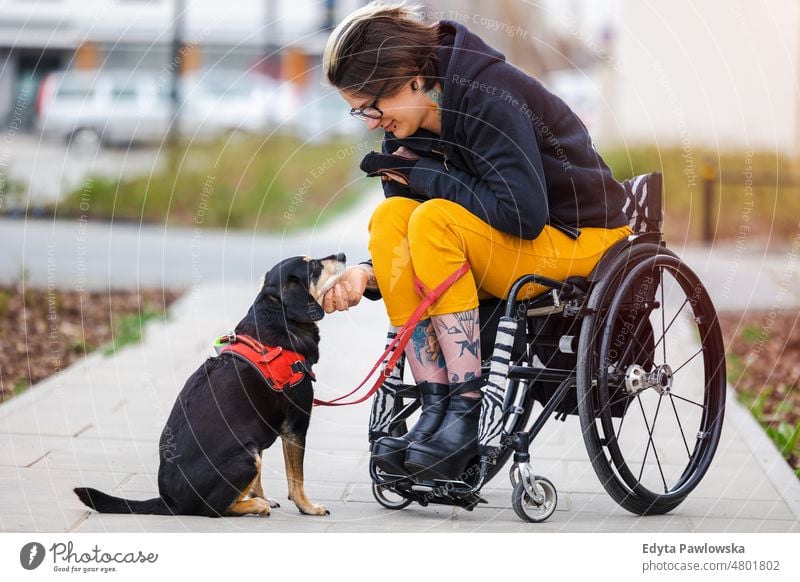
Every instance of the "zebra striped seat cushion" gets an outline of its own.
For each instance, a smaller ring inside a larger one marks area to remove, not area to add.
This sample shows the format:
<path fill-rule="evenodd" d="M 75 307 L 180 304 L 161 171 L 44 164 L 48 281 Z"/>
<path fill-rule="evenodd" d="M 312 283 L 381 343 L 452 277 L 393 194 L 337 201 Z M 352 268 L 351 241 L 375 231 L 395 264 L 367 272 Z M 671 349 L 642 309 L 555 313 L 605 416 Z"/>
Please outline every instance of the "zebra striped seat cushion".
<path fill-rule="evenodd" d="M 653 232 L 660 232 L 663 224 L 663 177 L 660 171 L 648 174 L 636 176 L 622 183 L 626 193 L 626 198 L 623 210 L 629 219 L 629 225 L 634 233 Z"/>

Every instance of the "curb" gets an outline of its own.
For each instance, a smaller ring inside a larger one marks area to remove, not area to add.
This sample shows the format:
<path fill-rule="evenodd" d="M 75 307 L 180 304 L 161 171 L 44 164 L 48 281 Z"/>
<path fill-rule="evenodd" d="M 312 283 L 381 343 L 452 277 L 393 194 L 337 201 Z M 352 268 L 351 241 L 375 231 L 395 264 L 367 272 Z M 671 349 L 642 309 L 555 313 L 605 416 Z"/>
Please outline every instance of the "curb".
<path fill-rule="evenodd" d="M 737 395 L 729 382 L 727 385 L 726 414 L 745 441 L 768 479 L 776 489 L 792 512 L 795 518 L 800 522 L 800 482 L 786 461 L 779 453 L 775 445 L 769 438 L 759 423 L 739 401 Z"/>

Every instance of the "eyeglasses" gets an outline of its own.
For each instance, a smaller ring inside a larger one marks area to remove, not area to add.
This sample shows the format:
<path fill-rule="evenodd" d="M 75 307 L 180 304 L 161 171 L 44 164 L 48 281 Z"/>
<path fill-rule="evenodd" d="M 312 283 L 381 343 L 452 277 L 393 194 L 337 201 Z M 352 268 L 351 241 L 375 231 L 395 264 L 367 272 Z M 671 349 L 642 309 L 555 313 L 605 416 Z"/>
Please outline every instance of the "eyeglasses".
<path fill-rule="evenodd" d="M 377 107 L 377 103 L 387 86 L 390 79 L 386 79 L 381 88 L 375 97 L 371 104 L 361 109 L 355 108 L 351 108 L 350 115 L 364 121 L 371 119 L 375 120 L 382 118 L 383 114 L 382 110 Z"/>

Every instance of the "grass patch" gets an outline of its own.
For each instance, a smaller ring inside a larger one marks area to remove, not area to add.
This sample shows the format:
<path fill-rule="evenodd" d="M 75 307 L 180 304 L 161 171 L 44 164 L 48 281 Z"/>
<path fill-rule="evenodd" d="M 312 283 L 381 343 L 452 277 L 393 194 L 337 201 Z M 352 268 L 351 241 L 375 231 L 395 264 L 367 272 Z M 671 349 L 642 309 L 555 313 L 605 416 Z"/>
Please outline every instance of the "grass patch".
<path fill-rule="evenodd" d="M 612 169 L 616 179 L 624 180 L 636 175 L 657 171 L 663 172 L 665 193 L 665 233 L 668 241 L 700 240 L 702 233 L 703 209 L 703 168 L 706 163 L 716 175 L 715 190 L 716 198 L 712 213 L 712 228 L 717 240 L 733 240 L 743 236 L 772 237 L 776 242 L 787 243 L 797 231 L 797 218 L 800 214 L 800 162 L 769 152 L 748 152 L 742 151 L 720 152 L 708 149 L 696 148 L 686 151 L 678 147 L 663 149 L 653 146 L 638 146 L 626 149 L 610 149 L 602 152 L 603 157 Z"/>
<path fill-rule="evenodd" d="M 147 175 L 128 179 L 109 179 L 92 175 L 83 186 L 69 193 L 57 209 L 60 215 L 77 216 L 201 227 L 269 230 L 274 231 L 294 230 L 328 220 L 356 202 L 369 184 L 357 168 L 362 156 L 373 147 L 370 143 L 333 142 L 309 144 L 291 136 L 279 135 L 270 138 L 248 137 L 228 142 L 222 140 L 184 144 L 167 153 L 162 168 Z"/>
<path fill-rule="evenodd" d="M 148 320 L 167 317 L 167 308 L 180 296 L 178 292 L 159 289 L 140 289 L 134 292 L 122 291 L 88 292 L 32 287 L 21 281 L 15 286 L 0 286 L 0 396 L 0 403 L 21 393 L 53 374 L 57 373 L 101 346 L 111 346 L 105 349 L 106 354 L 141 339 L 143 327 Z"/>
<path fill-rule="evenodd" d="M 761 328 L 757 326 L 752 325 L 748 325 L 743 328 L 740 335 L 741 335 L 742 340 L 748 343 L 756 343 L 760 339 L 765 339 L 767 338 L 766 334 L 763 334 Z"/>
<path fill-rule="evenodd" d="M 800 421 L 787 421 L 783 418 L 792 418 L 794 402 L 786 400 L 779 400 L 780 396 L 774 394 L 774 388 L 766 385 L 760 392 L 738 392 L 739 399 L 747 408 L 773 442 L 780 453 L 790 464 L 797 464 L 797 460 L 800 456 Z M 793 469 L 796 476 L 800 479 L 800 467 L 795 466 Z M 735 381 L 737 383 L 744 377 L 741 373 Z M 729 374 L 732 367 L 729 356 Z M 780 404 L 775 405 L 776 399 Z"/>
<path fill-rule="evenodd" d="M 720 312 L 720 322 L 725 340 L 728 378 L 740 401 L 745 405 L 798 477 L 800 477 L 800 367 L 796 363 L 800 354 L 800 312 L 778 312 L 764 313 Z M 765 317 L 771 322 L 768 328 L 764 325 Z"/>
<path fill-rule="evenodd" d="M 729 381 L 734 384 L 738 383 L 741 378 L 743 377 L 745 368 L 740 356 L 736 354 L 727 354 L 727 373 Z"/>
<path fill-rule="evenodd" d="M 164 311 L 156 308 L 150 304 L 145 304 L 139 312 L 126 314 L 119 317 L 116 322 L 112 320 L 112 329 L 114 334 L 113 341 L 103 349 L 104 356 L 111 356 L 115 355 L 117 351 L 128 345 L 139 343 L 143 336 L 143 329 L 148 322 L 159 317 L 166 317 Z"/>

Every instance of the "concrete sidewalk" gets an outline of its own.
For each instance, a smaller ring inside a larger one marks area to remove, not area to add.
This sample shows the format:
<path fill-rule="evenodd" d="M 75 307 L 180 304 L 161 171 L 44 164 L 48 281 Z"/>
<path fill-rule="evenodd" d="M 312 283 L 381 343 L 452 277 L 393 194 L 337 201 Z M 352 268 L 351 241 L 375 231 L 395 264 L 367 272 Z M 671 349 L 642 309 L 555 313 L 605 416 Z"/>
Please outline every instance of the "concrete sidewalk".
<path fill-rule="evenodd" d="M 503 471 L 481 491 L 489 503 L 472 512 L 441 506 L 411 506 L 401 511 L 384 510 L 371 498 L 366 433 L 369 405 L 315 409 L 309 433 L 305 467 L 307 492 L 312 501 L 325 503 L 332 513 L 327 517 L 302 517 L 286 497 L 282 454 L 278 445 L 266 451 L 263 475 L 265 492 L 283 503 L 268 519 L 98 515 L 86 509 L 71 492 L 73 487 L 87 485 L 130 498 L 148 498 L 157 494 L 158 438 L 175 398 L 189 374 L 210 354 L 212 340 L 235 325 L 252 301 L 257 287 L 249 264 L 240 277 L 205 279 L 172 308 L 169 321 L 149 324 L 144 344 L 126 348 L 113 357 L 92 355 L 0 407 L 0 531 L 11 532 L 430 532 L 766 532 L 800 532 L 800 483 L 755 422 L 729 392 L 723 438 L 709 473 L 689 499 L 667 516 L 639 518 L 618 507 L 603 490 L 587 458 L 576 417 L 562 423 L 551 420 L 532 446 L 534 468 L 554 482 L 560 496 L 557 511 L 545 524 L 522 523 L 510 508 L 511 488 Z M 719 307 L 746 308 L 796 307 L 798 295 L 792 253 L 760 256 L 754 252 L 708 251 L 697 249 L 676 249 L 707 283 Z M 322 342 L 317 387 L 318 397 L 339 395 L 359 382 L 380 351 L 387 322 L 381 303 L 365 302 L 356 309 L 328 317 L 321 322 Z M 359 260 L 358 250 L 366 248 L 365 227 L 370 210 L 369 203 L 332 227 L 295 240 L 249 237 L 246 246 L 265 249 L 268 261 L 276 253 L 349 250 L 350 260 Z"/>
<path fill-rule="evenodd" d="M 88 485 L 131 498 L 151 498 L 156 492 L 158 437 L 175 398 L 187 376 L 211 353 L 211 340 L 232 326 L 249 305 L 255 290 L 248 285 L 200 286 L 173 308 L 169 322 L 150 324 L 143 344 L 126 348 L 110 359 L 96 354 L 0 407 L 0 530 L 16 532 L 246 532 L 421 532 L 425 531 L 578 532 L 800 532 L 800 484 L 761 431 L 730 394 L 723 438 L 711 469 L 701 485 L 677 510 L 666 516 L 639 518 L 619 508 L 604 492 L 587 459 L 576 418 L 549 423 L 532 448 L 536 472 L 551 478 L 559 492 L 559 507 L 547 523 L 535 525 L 521 522 L 510 507 L 510 485 L 502 473 L 482 491 L 490 503 L 471 512 L 440 506 L 421 507 L 414 505 L 399 512 L 382 509 L 371 497 L 367 467 L 366 424 L 370 406 L 315 409 L 306 454 L 307 493 L 312 500 L 328 505 L 330 517 L 301 517 L 286 496 L 281 447 L 274 446 L 265 453 L 264 484 L 267 494 L 283 502 L 269 519 L 97 515 L 87 510 L 70 491 L 76 486 Z M 385 321 L 381 303 L 366 303 L 357 309 L 322 320 L 322 362 L 317 366 L 319 397 L 331 396 L 355 385 L 379 350 Z"/>

